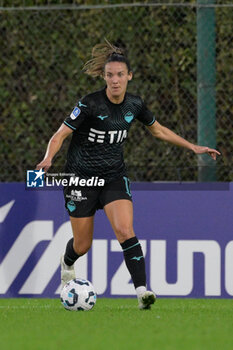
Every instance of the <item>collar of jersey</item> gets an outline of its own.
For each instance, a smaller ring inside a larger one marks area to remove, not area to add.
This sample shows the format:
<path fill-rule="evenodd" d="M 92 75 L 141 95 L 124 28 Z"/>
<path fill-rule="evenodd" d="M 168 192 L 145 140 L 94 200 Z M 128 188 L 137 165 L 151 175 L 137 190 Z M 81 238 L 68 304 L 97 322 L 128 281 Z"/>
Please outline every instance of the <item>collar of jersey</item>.
<path fill-rule="evenodd" d="M 109 103 L 114 106 L 119 106 L 123 105 L 124 101 L 125 102 L 127 94 L 127 92 L 125 93 L 124 100 L 120 103 L 118 104 L 111 102 L 107 96 L 106 92 L 107 86 L 105 86 L 103 90 L 102 89 L 104 96 L 105 100 Z"/>

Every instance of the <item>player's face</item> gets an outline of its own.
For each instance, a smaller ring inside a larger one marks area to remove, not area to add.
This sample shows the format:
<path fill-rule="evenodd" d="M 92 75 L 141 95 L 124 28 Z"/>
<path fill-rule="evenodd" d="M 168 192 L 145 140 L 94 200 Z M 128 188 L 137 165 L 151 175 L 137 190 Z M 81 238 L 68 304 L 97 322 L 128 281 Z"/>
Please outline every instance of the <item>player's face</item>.
<path fill-rule="evenodd" d="M 126 64 L 122 62 L 110 62 L 105 65 L 104 78 L 105 82 L 106 80 L 107 88 L 107 95 L 113 102 L 116 101 L 119 103 L 124 99 L 124 96 L 127 88 L 128 82 L 128 81 L 132 79 L 132 72 L 128 72 L 128 69 Z"/>

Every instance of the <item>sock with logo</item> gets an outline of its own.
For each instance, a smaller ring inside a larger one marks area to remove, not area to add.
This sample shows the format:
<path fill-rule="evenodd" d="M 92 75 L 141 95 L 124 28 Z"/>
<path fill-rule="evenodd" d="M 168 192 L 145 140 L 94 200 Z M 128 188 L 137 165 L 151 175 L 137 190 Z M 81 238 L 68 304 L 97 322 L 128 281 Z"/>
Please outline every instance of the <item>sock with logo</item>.
<path fill-rule="evenodd" d="M 73 244 L 74 239 L 73 238 L 69 240 L 67 244 L 65 253 L 64 257 L 64 261 L 66 265 L 71 266 L 72 266 L 79 257 L 79 255 L 74 251 Z"/>
<path fill-rule="evenodd" d="M 137 238 L 138 237 L 132 237 L 121 244 L 123 251 L 125 262 L 133 281 L 135 288 L 141 287 L 142 286 L 146 286 L 146 282 L 145 261 L 141 246 Z"/>

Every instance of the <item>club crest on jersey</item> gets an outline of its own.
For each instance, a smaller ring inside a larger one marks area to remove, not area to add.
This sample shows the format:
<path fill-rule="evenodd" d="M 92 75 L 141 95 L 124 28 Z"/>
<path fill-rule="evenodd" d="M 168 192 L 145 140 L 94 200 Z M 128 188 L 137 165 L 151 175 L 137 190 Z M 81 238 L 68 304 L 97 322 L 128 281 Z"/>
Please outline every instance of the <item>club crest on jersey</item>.
<path fill-rule="evenodd" d="M 124 116 L 125 121 L 128 123 L 130 123 L 134 118 L 134 116 L 132 112 L 127 112 Z"/>
<path fill-rule="evenodd" d="M 77 118 L 81 112 L 81 110 L 77 107 L 76 106 L 70 115 L 70 118 L 73 120 Z"/>

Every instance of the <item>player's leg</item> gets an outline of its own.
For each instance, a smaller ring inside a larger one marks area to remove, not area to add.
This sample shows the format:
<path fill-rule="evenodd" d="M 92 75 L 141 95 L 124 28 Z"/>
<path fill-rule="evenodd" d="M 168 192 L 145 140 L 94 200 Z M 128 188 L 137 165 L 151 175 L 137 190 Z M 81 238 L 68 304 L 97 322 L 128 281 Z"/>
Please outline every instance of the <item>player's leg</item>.
<path fill-rule="evenodd" d="M 70 215 L 70 219 L 73 233 L 73 237 L 68 242 L 66 246 L 66 250 L 64 255 L 61 259 L 61 276 L 62 286 L 75 277 L 74 264 L 77 259 L 81 256 L 85 254 L 90 248 L 92 244 L 93 236 L 94 220 L 94 216 L 86 217 L 82 218 L 72 217 Z"/>
<path fill-rule="evenodd" d="M 133 281 L 136 291 L 138 297 L 139 305 L 140 309 L 146 309 L 150 308 L 150 305 L 154 303 L 155 299 L 154 293 L 146 290 L 146 280 L 145 261 L 140 243 L 135 235 L 133 227 L 133 206 L 131 200 L 124 199 L 120 199 L 111 202 L 105 205 L 104 208 L 106 214 L 109 220 L 117 238 L 122 247 L 124 256 L 125 262 Z"/>
<path fill-rule="evenodd" d="M 66 253 L 65 251 L 64 259 L 66 264 L 69 265 L 73 265 L 76 260 L 81 256 L 87 253 L 90 248 L 92 244 L 94 224 L 94 216 L 90 216 L 92 217 L 78 218 L 74 217 L 70 217 L 71 224 L 73 233 L 73 237 L 67 244 Z"/>
<path fill-rule="evenodd" d="M 74 266 L 75 261 L 81 256 L 85 254 L 90 248 L 92 243 L 94 222 L 94 216 L 97 206 L 99 190 L 87 187 L 69 186 L 64 188 L 65 207 L 67 210 L 70 218 L 73 234 L 73 238 L 69 240 L 66 246 L 65 254 L 61 259 L 61 275 L 62 285 L 63 285 L 75 277 Z"/>

